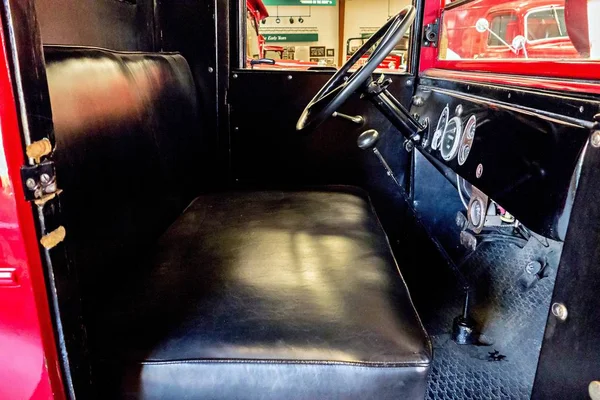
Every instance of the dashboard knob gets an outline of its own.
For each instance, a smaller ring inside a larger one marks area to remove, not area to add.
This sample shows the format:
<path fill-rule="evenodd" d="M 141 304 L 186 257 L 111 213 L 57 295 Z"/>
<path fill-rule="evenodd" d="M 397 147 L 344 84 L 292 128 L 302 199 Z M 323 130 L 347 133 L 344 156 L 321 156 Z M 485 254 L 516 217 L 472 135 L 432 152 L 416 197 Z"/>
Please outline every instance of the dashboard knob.
<path fill-rule="evenodd" d="M 357 142 L 358 147 L 364 150 L 370 149 L 370 148 L 374 147 L 379 139 L 379 132 L 373 129 L 371 129 L 364 132 L 358 137 Z"/>

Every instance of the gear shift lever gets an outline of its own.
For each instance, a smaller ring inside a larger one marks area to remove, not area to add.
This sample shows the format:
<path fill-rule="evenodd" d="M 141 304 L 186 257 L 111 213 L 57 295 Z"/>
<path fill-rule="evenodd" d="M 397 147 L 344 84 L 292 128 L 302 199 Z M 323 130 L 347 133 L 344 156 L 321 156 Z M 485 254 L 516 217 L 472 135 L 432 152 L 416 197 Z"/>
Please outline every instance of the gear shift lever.
<path fill-rule="evenodd" d="M 380 136 L 379 132 L 373 129 L 365 131 L 358 137 L 357 142 L 358 147 L 363 150 L 367 150 L 372 149 L 373 153 L 376 155 L 380 162 L 386 170 L 389 177 L 399 186 L 400 185 L 389 166 L 379 151 L 375 146 L 378 141 Z"/>

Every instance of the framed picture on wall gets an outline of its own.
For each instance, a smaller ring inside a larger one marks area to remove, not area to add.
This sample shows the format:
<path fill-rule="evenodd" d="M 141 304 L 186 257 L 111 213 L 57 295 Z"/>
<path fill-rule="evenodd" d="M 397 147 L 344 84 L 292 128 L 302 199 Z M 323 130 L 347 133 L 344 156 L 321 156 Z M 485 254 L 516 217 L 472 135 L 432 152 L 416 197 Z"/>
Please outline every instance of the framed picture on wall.
<path fill-rule="evenodd" d="M 334 57 L 335 55 L 335 49 L 327 49 L 326 52 L 327 57 Z"/>
<path fill-rule="evenodd" d="M 310 57 L 325 57 L 326 55 L 326 47 L 324 46 L 311 46 L 310 49 Z"/>

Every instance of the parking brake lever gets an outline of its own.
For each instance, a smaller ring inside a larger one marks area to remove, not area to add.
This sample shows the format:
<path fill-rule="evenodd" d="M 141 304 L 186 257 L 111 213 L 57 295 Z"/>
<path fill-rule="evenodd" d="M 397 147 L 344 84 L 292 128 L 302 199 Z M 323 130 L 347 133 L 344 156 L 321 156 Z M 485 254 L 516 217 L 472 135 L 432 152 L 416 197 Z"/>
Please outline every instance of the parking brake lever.
<path fill-rule="evenodd" d="M 358 147 L 363 150 L 367 150 L 372 149 L 373 152 L 377 157 L 382 165 L 386 170 L 388 176 L 399 186 L 400 185 L 393 173 L 390 167 L 385 160 L 382 155 L 379 151 L 375 146 L 378 141 L 380 136 L 378 131 L 371 129 L 364 132 L 358 137 L 357 142 Z"/>

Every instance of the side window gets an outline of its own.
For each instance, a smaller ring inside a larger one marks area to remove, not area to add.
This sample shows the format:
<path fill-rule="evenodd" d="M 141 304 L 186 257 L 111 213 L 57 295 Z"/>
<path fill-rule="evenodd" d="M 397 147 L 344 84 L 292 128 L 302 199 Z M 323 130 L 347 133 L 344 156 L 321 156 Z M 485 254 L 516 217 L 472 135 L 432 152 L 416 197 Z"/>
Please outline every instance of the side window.
<path fill-rule="evenodd" d="M 254 68 L 269 69 L 281 69 L 308 70 L 312 68 L 339 68 L 374 33 L 407 5 L 412 4 L 412 0 L 342 0 L 326 0 L 245 0 L 246 10 L 246 36 L 243 40 L 245 44 L 247 67 L 251 58 L 269 58 L 275 60 L 275 65 L 259 65 Z M 388 73 L 406 73 L 409 61 L 410 33 L 407 33 L 381 65 L 379 69 Z M 364 61 L 370 56 L 368 52 L 359 62 Z"/>
<path fill-rule="evenodd" d="M 548 39 L 568 37 L 565 20 L 564 7 L 551 7 L 532 11 L 526 15 L 526 24 L 527 40 L 531 41 Z"/>
<path fill-rule="evenodd" d="M 504 43 L 512 41 L 511 35 L 515 32 L 517 18 L 515 14 L 511 13 L 506 13 L 493 16 L 491 20 L 489 36 L 488 37 L 488 46 L 502 46 Z"/>
<path fill-rule="evenodd" d="M 581 61 L 586 60 L 600 60 L 600 30 L 597 25 L 600 20 L 600 7 L 598 1 L 576 0 L 462 0 L 446 2 L 443 12 L 439 56 L 440 60 L 506 59 L 515 60 L 537 59 L 546 61 L 561 60 Z"/>

